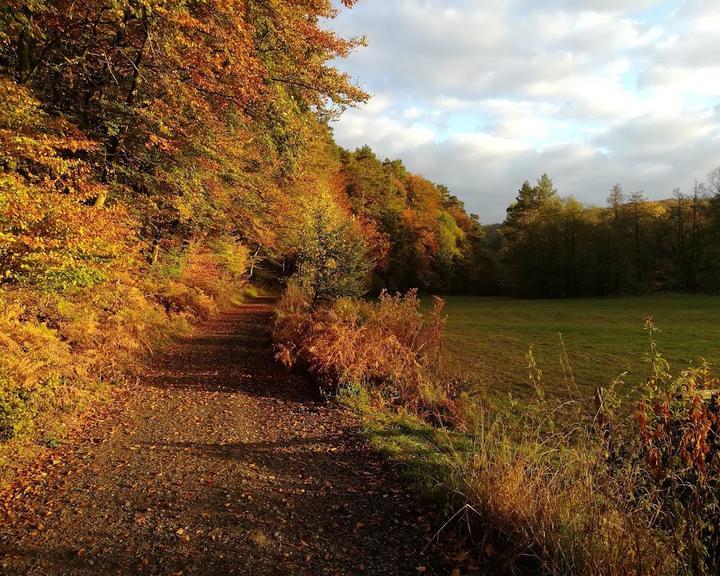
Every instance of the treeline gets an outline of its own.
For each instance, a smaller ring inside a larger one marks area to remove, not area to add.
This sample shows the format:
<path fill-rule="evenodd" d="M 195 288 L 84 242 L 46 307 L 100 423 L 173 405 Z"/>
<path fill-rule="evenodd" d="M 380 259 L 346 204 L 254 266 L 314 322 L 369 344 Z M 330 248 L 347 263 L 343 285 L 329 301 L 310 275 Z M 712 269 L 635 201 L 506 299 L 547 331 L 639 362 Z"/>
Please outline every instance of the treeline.
<path fill-rule="evenodd" d="M 488 238 L 493 237 L 503 286 L 511 294 L 527 297 L 567 297 L 629 295 L 663 292 L 720 292 L 720 170 L 711 173 L 706 183 L 696 183 L 690 196 L 675 190 L 672 199 L 650 202 L 641 191 L 626 196 L 620 185 L 612 186 L 606 207 L 585 206 L 573 198 L 560 197 L 548 175 L 543 175 L 534 185 L 524 182 L 501 227 L 489 227 Z"/>
<path fill-rule="evenodd" d="M 11 0 L 0 4 L 0 354 L 0 441 L 50 428 L 38 419 L 84 401 L 98 382 L 121 379 L 154 343 L 177 328 L 178 321 L 209 313 L 232 284 L 252 280 L 283 285 L 289 280 L 305 289 L 314 302 L 386 288 L 400 290 L 415 286 L 436 290 L 471 290 L 487 279 L 481 226 L 446 189 L 407 172 L 400 162 L 380 162 L 368 148 L 346 153 L 335 144 L 327 122 L 346 107 L 367 100 L 367 95 L 331 64 L 363 43 L 361 39 L 344 39 L 324 29 L 322 22 L 337 15 L 338 7 L 330 0 L 303 2 L 282 0 Z"/>
<path fill-rule="evenodd" d="M 484 232 L 477 215 L 467 213 L 463 203 L 444 186 L 435 184 L 422 177 L 409 173 L 399 160 L 380 160 L 367 145 L 353 152 L 341 151 L 341 171 L 344 191 L 349 201 L 352 211 L 370 231 L 367 237 L 375 270 L 372 284 L 373 290 L 405 291 L 414 288 L 443 292 L 455 291 L 477 293 L 490 293 L 497 290 L 497 279 L 493 261 L 484 245 Z"/>

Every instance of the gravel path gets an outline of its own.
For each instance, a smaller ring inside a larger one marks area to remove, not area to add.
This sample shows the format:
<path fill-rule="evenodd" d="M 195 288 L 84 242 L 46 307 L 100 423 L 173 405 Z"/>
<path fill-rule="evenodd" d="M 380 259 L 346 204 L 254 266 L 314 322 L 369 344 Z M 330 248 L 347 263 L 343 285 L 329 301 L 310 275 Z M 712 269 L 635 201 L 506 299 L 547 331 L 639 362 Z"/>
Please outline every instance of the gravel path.
<path fill-rule="evenodd" d="M 432 512 L 417 503 L 387 465 L 357 436 L 357 420 L 346 411 L 320 401 L 305 378 L 286 373 L 274 362 L 270 340 L 271 307 L 261 304 L 242 306 L 201 325 L 192 336 L 178 341 L 155 359 L 154 368 L 134 390 L 103 417 L 91 421 L 78 439 L 61 447 L 22 475 L 17 483 L 0 496 L 0 573 L 10 575 L 200 574 L 205 575 L 347 575 L 450 574 L 421 552 L 438 523 Z"/>

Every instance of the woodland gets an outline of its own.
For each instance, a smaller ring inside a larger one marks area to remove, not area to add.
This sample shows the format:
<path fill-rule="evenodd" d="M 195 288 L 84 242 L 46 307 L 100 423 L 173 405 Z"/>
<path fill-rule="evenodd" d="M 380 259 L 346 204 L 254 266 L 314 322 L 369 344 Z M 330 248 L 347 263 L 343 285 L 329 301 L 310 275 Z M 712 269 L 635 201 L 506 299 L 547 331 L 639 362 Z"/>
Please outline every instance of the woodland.
<path fill-rule="evenodd" d="M 151 343 L 168 335 L 194 315 L 208 315 L 229 285 L 248 279 L 277 287 L 296 277 L 312 294 L 313 303 L 382 289 L 469 287 L 479 283 L 486 262 L 480 225 L 447 190 L 407 171 L 400 162 L 380 162 L 368 148 L 347 153 L 334 144 L 328 122 L 345 107 L 365 101 L 369 96 L 329 63 L 364 43 L 362 39 L 342 39 L 322 27 L 319 20 L 333 17 L 337 10 L 329 0 L 302 2 L 135 2 L 95 1 L 43 2 L 14 0 L 0 7 L 0 289 L 4 359 L 0 375 L 0 435 L 5 441 L 31 431 L 57 396 L 64 397 L 77 383 L 122 378 Z"/>
<path fill-rule="evenodd" d="M 720 288 L 720 171 L 661 202 L 612 186 L 606 207 L 587 206 L 559 194 L 548 175 L 523 183 L 502 224 L 483 225 L 448 188 L 409 171 L 400 160 L 380 159 L 368 146 L 350 152 L 335 144 L 330 122 L 345 109 L 371 97 L 333 63 L 364 45 L 364 38 L 341 38 L 323 24 L 355 0 L 260 0 L 5 0 L 0 6 L 0 463 L 3 481 L 43 451 L 57 449 L 73 419 L 119 384 L 136 381 L 156 351 L 244 298 L 281 293 L 272 321 L 273 355 L 281 363 L 309 375 L 326 396 L 338 398 L 364 418 L 366 433 L 375 446 L 410 469 L 416 481 L 441 494 L 446 510 L 463 509 L 479 537 L 461 537 L 451 563 L 454 576 L 492 564 L 499 573 L 616 574 L 716 574 L 720 563 L 720 537 L 717 533 L 720 431 L 716 376 L 706 364 L 672 374 L 655 342 L 656 327 L 647 319 L 649 378 L 628 396 L 619 379 L 589 398 L 548 397 L 531 348 L 525 360 L 534 401 L 500 409 L 442 356 L 443 312 L 439 297 L 430 312 L 420 307 L 418 293 L 558 298 L 673 293 L 716 293 Z M 187 528 L 179 527 L 172 538 L 188 542 Z"/>

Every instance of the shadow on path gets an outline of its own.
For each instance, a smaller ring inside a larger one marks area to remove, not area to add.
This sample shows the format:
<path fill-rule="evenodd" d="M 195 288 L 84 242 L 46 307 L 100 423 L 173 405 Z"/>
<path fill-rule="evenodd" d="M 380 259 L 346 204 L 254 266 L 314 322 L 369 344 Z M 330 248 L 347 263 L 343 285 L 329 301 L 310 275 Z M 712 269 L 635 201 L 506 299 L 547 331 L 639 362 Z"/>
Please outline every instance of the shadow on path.
<path fill-rule="evenodd" d="M 428 574 L 449 574 L 421 553 L 436 525 L 432 513 L 418 504 L 394 475 L 356 434 L 357 422 L 347 411 L 322 403 L 310 381 L 284 371 L 275 363 L 270 340 L 271 308 L 265 303 L 243 306 L 206 323 L 192 336 L 179 339 L 158 357 L 126 407 L 88 431 L 86 440 L 58 450 L 47 473 L 14 488 L 0 526 L 0 575 L 200 574 L 205 575 L 384 575 L 417 574 L 419 566 Z"/>

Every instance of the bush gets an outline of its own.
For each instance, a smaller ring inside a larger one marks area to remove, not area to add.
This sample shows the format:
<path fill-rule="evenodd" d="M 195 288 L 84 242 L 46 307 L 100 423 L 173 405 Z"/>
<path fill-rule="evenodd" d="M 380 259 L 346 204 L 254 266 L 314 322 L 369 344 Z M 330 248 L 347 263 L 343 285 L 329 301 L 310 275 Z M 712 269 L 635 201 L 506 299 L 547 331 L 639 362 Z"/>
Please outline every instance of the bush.
<path fill-rule="evenodd" d="M 88 139 L 78 130 L 64 121 L 47 115 L 28 89 L 7 78 L 0 78 L 0 101 L 6 104 L 0 110 L 0 247 L 0 285 L 17 285 L 54 292 L 97 285 L 133 263 L 138 238 L 135 232 L 138 225 L 127 208 L 119 204 L 100 210 L 93 207 L 93 200 L 108 190 L 94 178 L 90 159 L 97 153 L 98 145 Z"/>
<path fill-rule="evenodd" d="M 223 269 L 234 280 L 240 280 L 247 274 L 251 260 L 250 249 L 245 245 L 234 241 L 230 238 L 224 237 L 216 240 L 212 243 L 211 247 L 213 251 L 218 257 Z"/>
<path fill-rule="evenodd" d="M 563 404 L 537 400 L 536 404 L 499 414 L 479 406 L 475 426 L 470 429 L 472 439 L 471 448 L 457 459 L 447 483 L 471 507 L 473 528 L 485 538 L 485 545 L 475 551 L 478 561 L 491 562 L 522 573 L 585 575 L 637 574 L 678 574 L 683 560 L 676 555 L 669 536 L 652 523 L 649 494 L 638 490 L 639 472 L 636 462 L 630 461 L 614 466 L 609 465 L 606 451 L 592 420 L 586 417 L 581 404 L 573 402 Z"/>
<path fill-rule="evenodd" d="M 340 387 L 361 386 L 370 390 L 384 403 L 406 406 L 430 418 L 447 417 L 457 422 L 458 393 L 446 380 L 438 377 L 438 363 L 442 347 L 442 333 L 445 321 L 442 315 L 443 301 L 436 297 L 433 309 L 427 316 L 422 313 L 416 290 L 403 295 L 383 293 L 376 303 L 344 298 L 331 305 L 313 310 L 310 305 L 311 298 L 298 285 L 292 285 L 279 305 L 274 334 L 278 359 L 289 367 L 300 365 L 310 371 L 327 391 Z"/>
<path fill-rule="evenodd" d="M 350 216 L 344 213 L 328 193 L 319 193 L 305 200 L 301 205 L 301 217 L 296 231 L 297 267 L 295 281 L 307 292 L 311 305 L 324 302 L 330 302 L 337 298 L 361 296 L 365 292 L 371 267 L 367 246 L 359 227 Z"/>
<path fill-rule="evenodd" d="M 686 369 L 676 378 L 671 378 L 662 357 L 657 353 L 653 340 L 651 356 L 653 369 L 646 386 L 646 394 L 637 406 L 636 417 L 639 427 L 640 445 L 635 456 L 640 458 L 643 466 L 642 486 L 650 495 L 657 514 L 656 525 L 672 535 L 678 550 L 687 558 L 693 574 L 720 574 L 720 379 L 712 375 L 707 365 Z M 647 327 L 652 336 L 656 328 L 650 322 Z"/>

